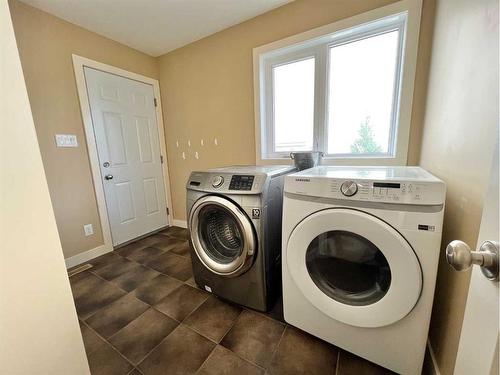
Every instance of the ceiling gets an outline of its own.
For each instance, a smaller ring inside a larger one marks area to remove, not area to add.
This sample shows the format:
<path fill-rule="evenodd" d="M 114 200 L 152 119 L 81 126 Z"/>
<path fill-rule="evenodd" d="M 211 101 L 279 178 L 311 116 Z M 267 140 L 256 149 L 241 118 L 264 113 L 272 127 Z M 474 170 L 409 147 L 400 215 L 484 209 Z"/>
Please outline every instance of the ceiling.
<path fill-rule="evenodd" d="M 136 49 L 153 56 L 158 56 L 251 18 L 292 1 L 293 0 L 21 0 L 25 3 L 52 14 L 67 21 Z"/>

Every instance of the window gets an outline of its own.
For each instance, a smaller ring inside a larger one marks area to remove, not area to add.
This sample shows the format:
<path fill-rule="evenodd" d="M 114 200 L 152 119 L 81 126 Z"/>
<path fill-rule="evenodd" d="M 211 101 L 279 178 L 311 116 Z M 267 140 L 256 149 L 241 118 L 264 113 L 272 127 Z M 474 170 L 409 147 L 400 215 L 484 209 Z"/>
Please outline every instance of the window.
<path fill-rule="evenodd" d="M 407 150 L 419 23 L 409 19 L 420 13 L 411 8 L 399 9 L 395 4 L 265 46 L 257 48 L 254 52 L 256 68 L 256 86 L 257 160 L 288 158 L 291 151 L 322 151 L 326 158 L 336 163 L 345 159 L 346 163 L 387 164 L 405 164 Z M 335 30 L 328 33 L 325 29 Z"/>
<path fill-rule="evenodd" d="M 328 142 L 327 147 L 328 154 L 376 154 L 385 155 L 390 154 L 393 149 L 393 124 L 395 105 L 395 83 L 398 79 L 397 63 L 400 58 L 398 55 L 399 29 L 388 32 L 353 41 L 345 44 L 335 45 L 329 48 L 328 112 L 327 125 Z"/>
<path fill-rule="evenodd" d="M 273 113 L 274 135 L 274 152 L 307 151 L 313 148 L 314 101 L 314 90 L 315 58 L 306 58 L 306 59 L 287 63 L 273 67 L 273 97 L 274 109 Z"/>

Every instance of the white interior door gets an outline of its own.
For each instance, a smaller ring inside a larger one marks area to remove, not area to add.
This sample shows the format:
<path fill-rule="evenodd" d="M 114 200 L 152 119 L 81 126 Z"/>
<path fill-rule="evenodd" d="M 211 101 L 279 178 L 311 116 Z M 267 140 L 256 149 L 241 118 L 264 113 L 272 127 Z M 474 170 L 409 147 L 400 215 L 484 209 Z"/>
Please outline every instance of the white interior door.
<path fill-rule="evenodd" d="M 455 375 L 475 374 L 480 375 L 499 374 L 499 369 L 498 347 L 499 341 L 499 281 L 490 281 L 483 274 L 479 266 L 474 266 L 472 273 L 461 334 L 455 369 Z M 490 180 L 483 208 L 482 218 L 477 247 L 478 249 L 484 241 L 499 241 L 499 162 L 498 143 L 497 143 Z"/>
<path fill-rule="evenodd" d="M 164 188 L 162 162 L 154 100 L 154 91 L 151 85 L 94 69 L 86 67 L 84 69 L 92 118 L 109 221 L 114 246 L 121 244 L 167 225 L 166 193 Z"/>

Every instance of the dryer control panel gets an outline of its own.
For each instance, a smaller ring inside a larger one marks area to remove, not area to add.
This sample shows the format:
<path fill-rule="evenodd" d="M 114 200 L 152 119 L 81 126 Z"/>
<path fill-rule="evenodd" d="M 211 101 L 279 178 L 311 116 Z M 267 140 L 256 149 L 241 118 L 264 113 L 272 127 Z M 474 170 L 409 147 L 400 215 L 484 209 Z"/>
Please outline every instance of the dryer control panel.
<path fill-rule="evenodd" d="M 422 204 L 438 204 L 440 193 L 440 186 L 433 186 L 434 184 L 419 182 L 384 182 L 378 181 L 350 180 L 346 181 L 333 179 L 330 183 L 330 187 L 328 196 L 334 198 L 391 203 Z"/>
<path fill-rule="evenodd" d="M 365 169 L 356 170 L 352 167 L 348 170 L 338 167 L 334 169 L 321 166 L 286 176 L 284 192 L 314 197 L 340 199 L 345 200 L 403 204 L 426 205 L 439 205 L 444 203 L 445 195 L 445 184 L 440 180 L 420 169 L 415 170 L 416 167 L 408 167 L 404 170 L 396 170 L 397 174 L 392 170 L 383 176 L 379 169 L 374 171 Z"/>

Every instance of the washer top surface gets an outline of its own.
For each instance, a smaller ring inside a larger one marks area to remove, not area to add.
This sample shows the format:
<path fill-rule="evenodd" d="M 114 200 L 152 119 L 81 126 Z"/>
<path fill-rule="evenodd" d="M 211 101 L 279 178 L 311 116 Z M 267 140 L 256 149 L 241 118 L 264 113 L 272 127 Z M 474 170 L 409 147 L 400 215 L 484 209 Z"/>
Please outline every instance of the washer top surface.
<path fill-rule="evenodd" d="M 293 174 L 293 176 L 314 177 L 319 177 L 364 180 L 362 179 L 383 181 L 385 180 L 424 181 L 429 181 L 440 182 L 440 180 L 425 170 L 419 167 L 391 166 L 376 167 L 368 166 L 318 166 Z"/>
<path fill-rule="evenodd" d="M 265 166 L 245 165 L 237 165 L 233 166 L 230 166 L 212 169 L 207 170 L 204 172 L 213 173 L 221 173 L 244 174 L 259 174 L 274 175 L 279 174 L 290 171 L 294 169 L 294 167 L 289 165 L 269 165 Z"/>
<path fill-rule="evenodd" d="M 192 172 L 187 183 L 187 189 L 191 190 L 207 192 L 215 192 L 219 194 L 261 194 L 272 178 L 296 171 L 295 167 L 287 165 L 257 166 L 250 165 L 238 165 Z"/>

